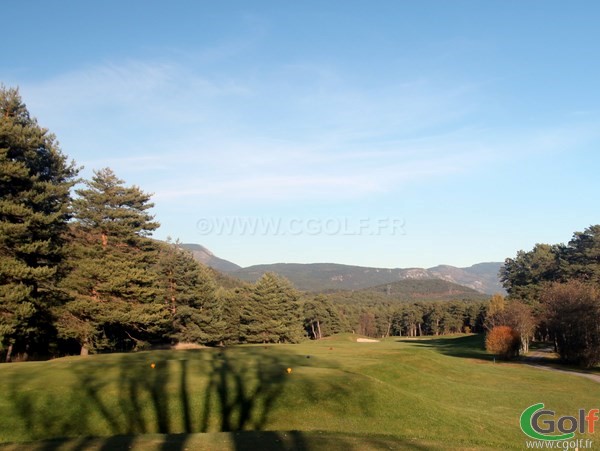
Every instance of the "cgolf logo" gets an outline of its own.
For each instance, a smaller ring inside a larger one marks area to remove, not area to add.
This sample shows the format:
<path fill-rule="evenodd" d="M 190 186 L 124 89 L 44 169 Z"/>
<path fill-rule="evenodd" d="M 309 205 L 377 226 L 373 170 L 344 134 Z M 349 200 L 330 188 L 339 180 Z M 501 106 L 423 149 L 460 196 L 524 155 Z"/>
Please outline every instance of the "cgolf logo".
<path fill-rule="evenodd" d="M 555 441 L 562 441 L 571 439 L 575 436 L 575 432 L 584 433 L 595 433 L 595 424 L 600 418 L 600 409 L 591 409 L 587 412 L 583 409 L 579 409 L 577 416 L 561 416 L 557 418 L 555 412 L 544 408 L 544 403 L 539 403 L 531 406 L 524 410 L 520 417 L 520 427 L 524 434 L 536 440 Z"/>

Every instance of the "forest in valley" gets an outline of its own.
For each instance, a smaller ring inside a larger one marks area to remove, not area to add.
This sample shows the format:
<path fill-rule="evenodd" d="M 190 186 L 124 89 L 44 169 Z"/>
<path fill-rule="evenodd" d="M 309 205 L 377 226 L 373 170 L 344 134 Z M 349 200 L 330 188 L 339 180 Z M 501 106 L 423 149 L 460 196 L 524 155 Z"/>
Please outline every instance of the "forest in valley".
<path fill-rule="evenodd" d="M 0 87 L 0 360 L 5 362 L 79 354 L 140 350 L 179 343 L 220 346 L 242 343 L 296 343 L 306 339 L 321 339 L 344 331 L 373 337 L 438 335 L 460 333 L 485 333 L 498 335 L 493 351 L 508 358 L 527 351 L 531 340 L 551 342 L 564 360 L 584 366 L 600 364 L 600 224 L 575 233 L 567 244 L 539 244 L 506 260 L 499 276 L 509 296 L 494 295 L 490 300 L 471 295 L 455 300 L 417 300 L 407 297 L 388 298 L 385 293 L 352 292 L 318 293 L 299 292 L 286 278 L 268 272 L 254 283 L 239 280 L 200 264 L 176 240 L 158 241 L 151 236 L 159 226 L 151 212 L 153 205 L 151 195 L 119 178 L 109 167 L 96 170 L 88 181 L 79 179 L 80 168 L 60 150 L 56 138 L 30 115 L 17 89 Z"/>

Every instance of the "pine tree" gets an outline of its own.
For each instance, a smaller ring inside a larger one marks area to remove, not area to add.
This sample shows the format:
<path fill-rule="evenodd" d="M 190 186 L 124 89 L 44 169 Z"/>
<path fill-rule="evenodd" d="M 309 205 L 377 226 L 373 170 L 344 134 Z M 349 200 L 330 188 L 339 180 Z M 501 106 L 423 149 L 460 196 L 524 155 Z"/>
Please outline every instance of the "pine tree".
<path fill-rule="evenodd" d="M 241 340 L 250 343 L 280 343 L 284 342 L 293 343 L 299 342 L 303 338 L 301 313 L 298 296 L 295 290 L 287 280 L 273 273 L 266 273 L 256 283 L 249 302 L 243 306 L 241 314 Z"/>
<path fill-rule="evenodd" d="M 81 346 L 81 354 L 107 347 L 113 349 L 141 348 L 147 341 L 159 339 L 166 333 L 169 321 L 168 310 L 160 298 L 159 278 L 156 270 L 158 251 L 156 244 L 147 236 L 159 226 L 147 211 L 154 205 L 149 202 L 150 196 L 135 186 L 127 187 L 109 168 L 95 172 L 92 180 L 86 182 L 87 187 L 76 191 L 78 197 L 73 203 L 76 222 L 73 226 L 70 264 L 72 269 L 64 284 L 73 298 L 60 312 L 58 326 L 62 337 L 76 339 Z"/>
<path fill-rule="evenodd" d="M 567 276 L 562 279 L 577 279 L 596 284 L 600 284 L 600 225 L 594 225 L 585 229 L 584 232 L 575 232 L 567 247 L 562 252 L 563 256 L 562 260 L 567 262 L 562 266 Z"/>
<path fill-rule="evenodd" d="M 238 287 L 228 289 L 221 287 L 217 290 L 217 297 L 222 307 L 223 331 L 222 329 L 223 343 L 227 345 L 243 342 L 242 335 L 242 326 L 241 321 L 243 306 L 247 306 L 251 298 L 251 291 L 249 287 Z"/>
<path fill-rule="evenodd" d="M 222 309 L 220 300 L 217 296 L 215 282 L 208 268 L 195 261 L 190 252 L 181 248 L 178 243 L 161 245 L 161 257 L 159 263 L 159 269 L 164 302 L 171 314 L 173 331 L 171 337 L 180 342 L 189 342 L 212 345 L 219 343 L 223 340 L 223 330 Z"/>
<path fill-rule="evenodd" d="M 69 217 L 70 189 L 73 185 L 77 170 L 61 151 L 53 135 L 38 125 L 37 120 L 31 117 L 17 90 L 0 87 L 0 348 L 6 349 L 5 360 L 10 361 L 13 353 L 45 352 L 52 333 L 51 307 L 62 301 L 56 285 L 63 274 L 60 268 L 63 257 L 63 237 Z"/>

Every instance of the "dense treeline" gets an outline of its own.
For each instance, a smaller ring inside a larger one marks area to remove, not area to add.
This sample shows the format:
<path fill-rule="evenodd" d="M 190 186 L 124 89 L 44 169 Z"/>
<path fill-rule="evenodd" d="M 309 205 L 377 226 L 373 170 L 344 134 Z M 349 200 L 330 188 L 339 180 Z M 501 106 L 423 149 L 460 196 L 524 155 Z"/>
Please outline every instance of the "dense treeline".
<path fill-rule="evenodd" d="M 440 335 L 467 332 L 483 332 L 486 312 L 487 302 L 464 300 L 462 301 L 429 301 L 393 303 L 343 304 L 335 304 L 343 320 L 340 324 L 346 324 L 350 330 L 359 334 L 373 337 L 404 336 L 412 337 L 428 335 Z"/>
<path fill-rule="evenodd" d="M 505 325 L 513 327 L 519 332 L 519 322 L 527 325 L 521 334 L 523 343 L 534 337 L 540 340 L 554 342 L 555 348 L 564 361 L 588 367 L 600 364 L 600 225 L 593 225 L 581 232 L 575 232 L 571 240 L 566 244 L 538 244 L 530 251 L 519 251 L 515 258 L 507 258 L 500 275 L 509 296 L 506 306 L 500 305 L 492 316 L 496 326 Z M 527 350 L 526 345 L 521 348 Z"/>

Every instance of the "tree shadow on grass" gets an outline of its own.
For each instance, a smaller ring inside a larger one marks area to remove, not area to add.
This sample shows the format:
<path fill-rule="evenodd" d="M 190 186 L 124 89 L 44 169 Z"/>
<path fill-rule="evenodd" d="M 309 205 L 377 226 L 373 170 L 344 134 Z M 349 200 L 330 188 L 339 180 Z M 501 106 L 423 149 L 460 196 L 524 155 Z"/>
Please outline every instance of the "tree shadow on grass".
<path fill-rule="evenodd" d="M 99 378 L 92 372 L 81 372 L 78 377 L 87 404 L 102 417 L 112 434 L 127 436 L 152 433 L 170 434 L 166 449 L 183 449 L 185 442 L 183 435 L 196 432 L 226 432 L 244 430 L 262 430 L 267 423 L 273 404 L 281 393 L 286 382 L 284 357 L 276 353 L 257 352 L 254 348 L 232 352 L 227 350 L 204 350 L 200 360 L 189 354 L 172 354 L 149 365 L 147 358 L 140 360 L 125 356 L 119 364 L 118 386 L 116 400 L 107 395 L 107 391 L 114 390 L 114 381 Z"/>
<path fill-rule="evenodd" d="M 296 367 L 306 363 L 304 356 L 284 354 L 257 347 L 145 353 L 103 356 L 94 359 L 73 361 L 68 380 L 56 387 L 43 387 L 43 375 L 33 388 L 24 390 L 16 379 L 9 387 L 8 397 L 21 421 L 22 426 L 33 440 L 66 437 L 112 436 L 102 439 L 101 450 L 128 449 L 136 436 L 146 434 L 160 434 L 164 439 L 157 449 L 182 450 L 186 448 L 189 434 L 200 432 L 220 432 L 253 431 L 264 433 L 263 439 L 270 444 L 268 449 L 305 449 L 301 433 L 287 433 L 285 441 L 275 433 L 266 431 L 276 402 L 290 378 L 286 371 L 289 366 Z M 236 449 L 247 449 L 248 435 L 239 434 L 232 437 Z M 45 441 L 44 450 L 59 449 L 64 440 Z M 91 445 L 80 439 L 81 447 L 75 445 L 73 449 L 86 449 Z M 332 383 L 330 390 L 336 390 Z"/>
<path fill-rule="evenodd" d="M 247 430 L 263 430 L 274 403 L 281 393 L 286 382 L 286 365 L 282 362 L 280 357 L 273 353 L 265 353 L 257 354 L 261 358 L 249 359 L 237 359 L 226 350 L 222 350 L 210 362 L 210 375 L 201 419 L 200 432 L 206 432 L 211 430 L 211 423 L 215 418 L 219 418 L 218 430 L 224 432 Z"/>

